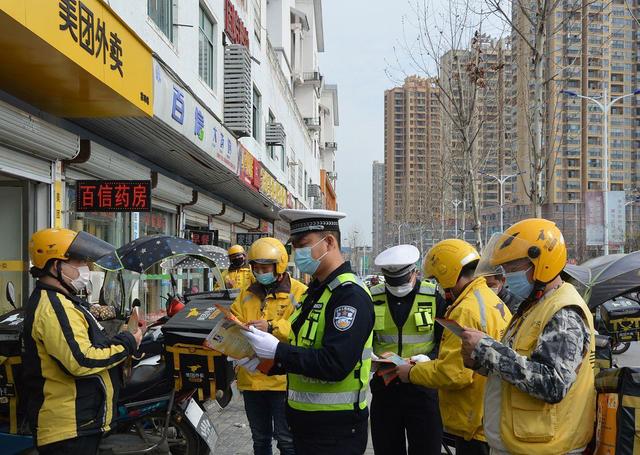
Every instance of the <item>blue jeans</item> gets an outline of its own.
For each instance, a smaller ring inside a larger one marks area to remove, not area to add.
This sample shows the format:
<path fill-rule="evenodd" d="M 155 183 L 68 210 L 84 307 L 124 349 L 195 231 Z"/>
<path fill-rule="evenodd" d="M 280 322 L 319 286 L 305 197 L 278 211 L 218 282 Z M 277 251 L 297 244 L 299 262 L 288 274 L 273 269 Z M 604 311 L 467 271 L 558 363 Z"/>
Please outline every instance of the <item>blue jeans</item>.
<path fill-rule="evenodd" d="M 286 391 L 243 391 L 245 409 L 252 434 L 254 455 L 272 455 L 272 438 L 276 439 L 278 448 L 281 455 L 295 455 L 293 439 L 288 427 L 285 414 L 286 398 Z"/>

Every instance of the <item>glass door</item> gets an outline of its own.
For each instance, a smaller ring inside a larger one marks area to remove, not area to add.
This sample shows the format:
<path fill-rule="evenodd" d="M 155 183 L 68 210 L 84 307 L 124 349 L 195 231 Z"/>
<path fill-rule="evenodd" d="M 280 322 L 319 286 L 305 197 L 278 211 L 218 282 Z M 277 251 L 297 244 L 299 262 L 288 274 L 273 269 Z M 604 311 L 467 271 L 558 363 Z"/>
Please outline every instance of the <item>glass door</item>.
<path fill-rule="evenodd" d="M 22 279 L 26 279 L 26 266 L 24 230 L 23 224 L 24 218 L 23 205 L 24 185 L 22 181 L 3 179 L 0 183 L 0 230 L 0 277 L 0 315 L 13 309 L 6 297 L 6 286 L 9 281 L 14 282 L 17 307 L 23 304 L 25 284 Z"/>

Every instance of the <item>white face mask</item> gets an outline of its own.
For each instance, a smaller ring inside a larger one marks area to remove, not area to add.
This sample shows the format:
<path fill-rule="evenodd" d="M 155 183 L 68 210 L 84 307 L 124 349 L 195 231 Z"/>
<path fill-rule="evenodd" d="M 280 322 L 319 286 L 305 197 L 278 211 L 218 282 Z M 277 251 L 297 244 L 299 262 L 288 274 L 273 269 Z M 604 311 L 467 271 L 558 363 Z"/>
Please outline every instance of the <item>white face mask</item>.
<path fill-rule="evenodd" d="M 499 287 L 492 287 L 490 288 L 496 295 L 500 295 L 499 294 L 501 290 L 501 288 Z"/>
<path fill-rule="evenodd" d="M 411 282 L 398 286 L 391 286 L 387 284 L 386 285 L 387 290 L 394 296 L 400 298 L 405 296 L 409 294 L 413 290 L 414 286 Z"/>
<path fill-rule="evenodd" d="M 69 281 L 69 284 L 78 294 L 88 287 L 87 286 L 90 281 L 91 272 L 88 266 L 81 266 L 76 268 L 79 274 L 77 278 L 72 279 L 63 273 L 63 277 Z"/>

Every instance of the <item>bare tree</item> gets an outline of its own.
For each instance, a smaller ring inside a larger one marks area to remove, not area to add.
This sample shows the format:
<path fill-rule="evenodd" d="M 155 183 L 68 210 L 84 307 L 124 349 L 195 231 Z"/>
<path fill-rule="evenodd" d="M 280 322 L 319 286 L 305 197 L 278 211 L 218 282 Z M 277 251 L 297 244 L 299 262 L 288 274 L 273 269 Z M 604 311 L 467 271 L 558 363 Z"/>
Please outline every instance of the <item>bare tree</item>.
<path fill-rule="evenodd" d="M 482 232 L 480 184 L 479 172 L 490 150 L 478 147 L 477 142 L 487 121 L 497 122 L 498 111 L 486 112 L 480 102 L 486 103 L 490 100 L 497 104 L 498 96 L 495 85 L 486 83 L 487 72 L 500 72 L 503 68 L 485 60 L 485 51 L 491 40 L 482 32 L 484 13 L 475 13 L 473 0 L 451 1 L 445 13 L 437 14 L 431 10 L 427 0 L 416 0 L 411 2 L 413 13 L 412 18 L 405 18 L 406 24 L 412 27 L 417 37 L 408 39 L 406 30 L 401 50 L 403 56 L 395 58 L 398 66 L 406 74 L 407 60 L 411 71 L 431 77 L 438 88 L 438 98 L 443 114 L 443 141 L 446 164 L 442 167 L 448 170 L 448 180 L 443 171 L 442 179 L 448 191 L 443 192 L 443 197 L 469 199 L 475 242 L 478 247 L 482 247 Z"/>
<path fill-rule="evenodd" d="M 542 207 L 548 200 L 548 183 L 554 170 L 559 143 L 561 113 L 558 107 L 558 102 L 549 102 L 552 97 L 548 95 L 545 103 L 545 95 L 555 94 L 555 90 L 567 77 L 566 70 L 571 71 L 576 58 L 570 58 L 565 62 L 566 55 L 557 53 L 557 49 L 551 49 L 549 45 L 551 37 L 561 33 L 567 34 L 571 43 L 571 37 L 567 30 L 566 26 L 569 21 L 582 18 L 584 25 L 588 19 L 584 16 L 591 1 L 587 0 L 483 0 L 488 14 L 500 19 L 511 29 L 514 48 L 514 65 L 520 69 L 519 74 L 523 76 L 518 79 L 518 96 L 526 102 L 518 105 L 520 119 L 526 122 L 527 139 L 521 137 L 517 140 L 526 150 L 523 156 L 519 156 L 518 165 L 521 171 L 526 171 L 526 175 L 521 176 L 526 194 L 531 204 L 533 214 L 538 217 L 542 217 Z M 551 71 L 549 63 L 552 57 L 563 55 L 562 64 L 557 71 Z M 560 12 L 560 18 L 555 15 Z"/>

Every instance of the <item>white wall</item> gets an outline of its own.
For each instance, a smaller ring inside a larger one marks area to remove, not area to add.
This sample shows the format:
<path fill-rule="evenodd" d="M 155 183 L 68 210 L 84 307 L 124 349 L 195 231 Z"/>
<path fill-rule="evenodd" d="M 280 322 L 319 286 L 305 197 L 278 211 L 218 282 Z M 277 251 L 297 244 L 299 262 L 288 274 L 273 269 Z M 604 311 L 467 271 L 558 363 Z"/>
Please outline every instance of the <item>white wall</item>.
<path fill-rule="evenodd" d="M 110 0 L 110 6 L 140 37 L 162 61 L 166 62 L 190 88 L 209 108 L 218 118 L 223 118 L 223 62 L 222 33 L 224 29 L 224 1 L 218 0 L 206 0 L 194 1 L 174 0 L 174 24 L 181 24 L 173 27 L 174 38 L 173 43 L 165 36 L 147 14 L 147 2 L 140 0 L 135 1 L 127 0 Z M 215 56 L 215 73 L 214 88 L 210 87 L 199 78 L 198 67 L 199 7 L 201 3 L 215 24 L 214 37 L 216 41 L 214 48 Z"/>
<path fill-rule="evenodd" d="M 254 84 L 262 96 L 260 127 L 260 137 L 256 141 L 252 137 L 242 138 L 240 142 L 252 152 L 281 183 L 285 184 L 290 192 L 300 200 L 308 202 L 306 196 L 298 190 L 298 175 L 307 172 L 307 182 L 311 179 L 312 183 L 319 184 L 321 159 L 316 140 L 310 135 L 299 114 L 302 106 L 302 117 L 318 117 L 318 102 L 310 86 L 296 92 L 294 101 L 291 84 L 291 73 L 284 57 L 291 62 L 291 33 L 290 8 L 295 7 L 306 12 L 311 30 L 303 32 L 304 71 L 317 71 L 317 51 L 313 0 L 258 0 L 262 6 L 262 23 L 259 43 L 254 34 L 254 0 L 231 0 L 248 31 L 251 55 L 255 59 L 252 63 L 252 76 Z M 222 35 L 224 31 L 224 0 L 173 0 L 174 12 L 173 43 L 168 39 L 147 15 L 147 1 L 111 0 L 109 5 L 141 38 L 185 83 L 216 116 L 223 119 L 224 51 L 222 44 Z M 204 6 L 210 17 L 217 25 L 214 31 L 215 45 L 215 79 L 213 89 L 200 79 L 198 70 L 199 5 Z M 301 166 L 289 167 L 285 161 L 284 172 L 280 160 L 273 160 L 268 156 L 265 144 L 265 130 L 269 109 L 274 113 L 276 120 L 284 125 L 286 136 L 286 162 L 294 156 L 301 161 Z M 267 35 L 273 39 L 273 47 L 284 49 L 269 54 Z M 292 179 L 296 185 L 289 184 Z"/>

